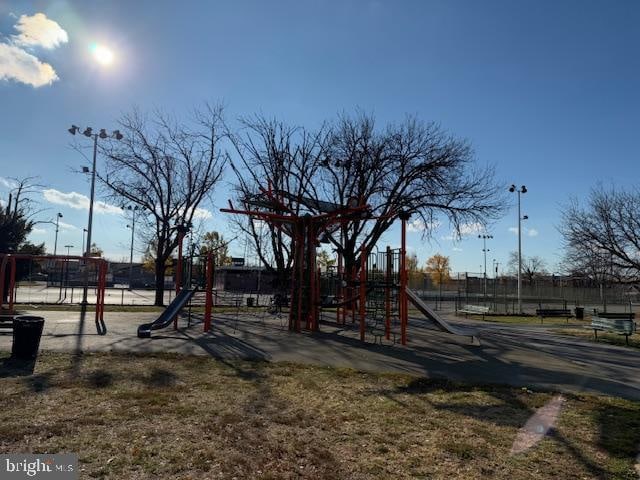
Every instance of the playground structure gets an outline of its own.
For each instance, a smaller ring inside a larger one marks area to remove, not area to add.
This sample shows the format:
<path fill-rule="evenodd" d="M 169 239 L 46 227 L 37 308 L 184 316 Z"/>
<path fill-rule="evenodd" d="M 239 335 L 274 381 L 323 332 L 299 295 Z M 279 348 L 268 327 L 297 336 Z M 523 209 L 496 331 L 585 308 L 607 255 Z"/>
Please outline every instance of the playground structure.
<path fill-rule="evenodd" d="M 47 262 L 49 271 L 60 271 L 59 276 L 69 275 L 70 265 L 74 263 L 82 277 L 85 288 L 95 288 L 95 317 L 96 327 L 99 334 L 106 334 L 106 328 L 104 320 L 104 303 L 106 287 L 107 263 L 104 259 L 97 257 L 63 256 L 17 254 L 0 254 L 0 310 L 3 316 L 12 317 L 15 313 L 16 284 L 18 268 L 26 264 L 31 269 L 35 261 Z M 61 299 L 67 295 L 66 286 L 63 290 L 63 283 L 61 280 L 59 298 Z M 5 309 L 5 299 L 7 304 Z"/>
<path fill-rule="evenodd" d="M 282 292 L 275 295 L 267 309 L 280 316 L 283 307 L 288 307 L 288 327 L 290 331 L 319 331 L 321 320 L 326 321 L 335 310 L 335 324 L 344 327 L 357 324 L 360 340 L 364 342 L 368 333 L 381 343 L 383 337 L 406 346 L 410 303 L 438 328 L 448 333 L 469 336 L 475 341 L 475 333 L 451 326 L 424 302 L 418 294 L 409 288 L 406 264 L 406 232 L 409 216 L 403 212 L 396 215 L 401 220 L 401 248 L 373 252 L 361 245 L 355 264 L 347 268 L 341 247 L 337 247 L 337 266 L 324 272 L 318 267 L 316 256 L 321 239 L 336 234 L 347 222 L 372 220 L 370 208 L 353 199 L 347 206 L 296 198 L 309 209 L 300 215 L 290 207 L 292 196 L 285 192 L 275 192 L 269 189 L 245 202 L 245 209 L 235 209 L 231 203 L 223 212 L 241 214 L 268 222 L 291 238 L 293 262 L 290 274 L 289 296 Z M 9 316 L 14 314 L 17 271 L 22 262 L 22 277 L 32 279 L 42 272 L 34 272 L 34 266 L 46 265 L 47 288 L 59 286 L 58 304 L 67 301 L 69 284 L 95 289 L 96 325 L 99 333 L 105 334 L 104 313 L 108 265 L 104 259 L 96 257 L 59 256 L 15 254 L 0 254 L 0 309 L 7 298 Z M 178 225 L 178 257 L 175 270 L 175 296 L 157 320 L 138 326 L 137 337 L 150 338 L 152 331 L 172 326 L 177 330 L 180 311 L 189 308 L 189 327 L 191 323 L 191 308 L 196 297 L 201 302 L 204 294 L 203 330 L 208 333 L 212 327 L 212 314 L 215 306 L 228 306 L 229 299 L 238 312 L 244 296 L 230 298 L 214 289 L 215 254 L 183 256 L 183 240 L 189 228 Z M 25 265 L 30 271 L 25 275 Z"/>
<path fill-rule="evenodd" d="M 178 259 L 176 267 L 175 283 L 176 295 L 173 300 L 155 321 L 138 326 L 137 334 L 138 338 L 151 338 L 151 331 L 165 328 L 173 324 L 174 330 L 178 328 L 178 316 L 183 309 L 189 306 L 189 323 L 191 320 L 191 302 L 198 291 L 204 291 L 205 297 L 205 305 L 203 321 L 204 332 L 209 332 L 211 328 L 212 310 L 214 305 L 213 284 L 215 269 L 214 255 L 210 252 L 205 255 L 183 257 L 183 240 L 188 230 L 183 227 L 178 227 Z"/>
<path fill-rule="evenodd" d="M 345 268 L 341 247 L 337 248 L 337 267 L 323 275 L 316 263 L 317 248 L 322 237 L 335 235 L 341 225 L 351 221 L 366 221 L 373 218 L 369 206 L 353 199 L 345 206 L 303 198 L 294 198 L 287 192 L 273 191 L 270 184 L 268 189 L 260 188 L 260 194 L 244 199 L 244 209 L 236 209 L 229 200 L 229 208 L 221 209 L 225 213 L 245 215 L 251 218 L 265 221 L 291 238 L 293 260 L 290 278 L 290 295 L 288 324 L 291 331 L 300 332 L 303 324 L 306 330 L 318 332 L 322 309 L 336 309 L 336 325 L 346 325 L 349 317 L 353 325 L 358 320 L 360 341 L 365 341 L 366 333 L 371 333 L 375 339 L 383 336 L 388 340 L 396 335 L 392 328 L 399 324 L 400 344 L 407 345 L 408 307 L 410 302 L 440 329 L 449 333 L 468 336 L 477 341 L 476 333 L 453 327 L 424 303 L 417 294 L 409 289 L 406 262 L 406 231 L 409 215 L 401 211 L 396 215 L 401 221 L 401 248 L 393 250 L 389 247 L 383 252 L 369 252 L 365 245 L 361 245 L 358 261 L 359 267 Z M 297 204 L 307 207 L 308 211 L 300 214 L 292 205 L 294 199 Z"/>

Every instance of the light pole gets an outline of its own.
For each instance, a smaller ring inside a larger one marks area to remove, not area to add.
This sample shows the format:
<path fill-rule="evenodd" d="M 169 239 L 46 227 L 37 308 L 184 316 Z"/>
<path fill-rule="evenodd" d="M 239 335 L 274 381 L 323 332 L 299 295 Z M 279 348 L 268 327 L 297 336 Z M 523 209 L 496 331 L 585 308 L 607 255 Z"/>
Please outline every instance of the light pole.
<path fill-rule="evenodd" d="M 63 217 L 62 213 L 58 212 L 56 216 L 56 228 L 55 232 L 54 249 L 53 255 L 56 256 L 57 250 L 57 245 L 59 229 L 59 219 Z"/>
<path fill-rule="evenodd" d="M 131 224 L 127 224 L 127 228 L 131 229 L 130 259 L 129 272 L 129 290 L 131 290 L 132 281 L 133 275 L 133 259 L 134 239 L 136 216 L 136 212 L 141 208 L 137 205 L 134 206 L 128 205 L 121 208 L 132 211 L 132 220 Z"/>
<path fill-rule="evenodd" d="M 93 138 L 94 142 L 93 147 L 92 176 L 91 180 L 90 195 L 89 216 L 87 230 L 86 247 L 83 255 L 86 257 L 90 256 L 90 250 L 92 238 L 92 226 L 93 212 L 95 193 L 96 161 L 97 157 L 97 148 L 98 138 L 105 139 L 109 136 L 105 129 L 100 129 L 99 133 L 94 134 L 91 127 L 85 127 L 87 128 L 81 133 L 88 138 Z M 88 280 L 88 271 L 83 291 L 83 298 L 82 303 L 87 304 Z M 111 136 L 120 141 L 123 137 L 119 130 L 114 130 Z M 72 125 L 67 131 L 73 135 L 75 135 L 80 129 L 76 125 Z M 83 172 L 87 173 L 88 169 L 84 166 Z"/>
<path fill-rule="evenodd" d="M 484 279 L 484 283 L 483 290 L 485 297 L 486 295 L 487 275 L 487 271 L 486 267 L 487 263 L 487 253 L 489 250 L 486 246 L 486 240 L 489 239 L 493 239 L 493 236 L 488 234 L 477 235 L 479 239 L 480 237 L 483 241 L 483 251 L 482 249 L 484 256 L 484 273 L 483 275 Z"/>
<path fill-rule="evenodd" d="M 89 231 L 85 228 L 83 228 L 82 237 L 82 241 L 81 245 L 84 246 L 85 244 L 85 234 Z"/>
<path fill-rule="evenodd" d="M 509 190 L 512 193 L 517 193 L 518 203 L 518 262 L 517 285 L 518 309 L 518 313 L 522 314 L 521 281 L 522 259 L 522 228 L 521 230 L 522 220 L 528 219 L 528 216 L 522 216 L 521 211 L 521 194 L 527 193 L 527 189 L 525 185 L 523 185 L 519 188 L 512 184 Z"/>

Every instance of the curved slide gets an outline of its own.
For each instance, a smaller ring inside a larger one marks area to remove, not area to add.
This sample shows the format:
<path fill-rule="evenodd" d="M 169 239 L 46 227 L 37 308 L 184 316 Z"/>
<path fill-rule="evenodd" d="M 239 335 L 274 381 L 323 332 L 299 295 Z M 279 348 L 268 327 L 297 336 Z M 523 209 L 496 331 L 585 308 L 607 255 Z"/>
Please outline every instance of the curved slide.
<path fill-rule="evenodd" d="M 435 324 L 442 331 L 452 334 L 471 337 L 473 343 L 478 345 L 480 344 L 478 334 L 475 330 L 468 330 L 463 328 L 455 327 L 450 324 L 440 316 L 423 301 L 419 297 L 413 290 L 406 288 L 406 292 L 408 299 L 418 310 Z"/>
<path fill-rule="evenodd" d="M 151 331 L 165 328 L 171 324 L 173 320 L 186 305 L 195 293 L 197 289 L 187 289 L 185 288 L 178 294 L 165 310 L 154 322 L 140 325 L 137 331 L 137 336 L 140 338 L 151 338 Z"/>

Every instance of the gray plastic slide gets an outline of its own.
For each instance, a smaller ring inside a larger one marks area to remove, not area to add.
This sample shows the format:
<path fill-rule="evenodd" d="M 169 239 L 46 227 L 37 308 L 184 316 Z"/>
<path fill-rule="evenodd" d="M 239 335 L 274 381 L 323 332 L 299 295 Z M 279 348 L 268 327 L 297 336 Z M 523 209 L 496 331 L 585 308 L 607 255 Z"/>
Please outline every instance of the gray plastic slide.
<path fill-rule="evenodd" d="M 171 324 L 173 320 L 186 305 L 195 293 L 197 289 L 187 289 L 185 288 L 178 294 L 165 310 L 154 322 L 140 325 L 137 331 L 138 338 L 151 338 L 151 331 L 154 330 L 165 328 Z"/>
<path fill-rule="evenodd" d="M 450 324 L 440 316 L 423 301 L 419 297 L 413 290 L 407 288 L 406 291 L 408 299 L 418 310 L 435 324 L 442 331 L 458 335 L 471 337 L 473 343 L 479 345 L 478 333 L 476 331 L 455 327 Z"/>

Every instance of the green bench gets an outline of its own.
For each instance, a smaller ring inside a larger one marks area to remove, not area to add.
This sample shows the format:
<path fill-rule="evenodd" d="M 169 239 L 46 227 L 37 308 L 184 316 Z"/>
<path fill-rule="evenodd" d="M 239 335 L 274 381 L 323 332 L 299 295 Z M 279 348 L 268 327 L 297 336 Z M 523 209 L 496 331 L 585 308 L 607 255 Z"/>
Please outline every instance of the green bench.
<path fill-rule="evenodd" d="M 7 315 L 3 314 L 1 315 L 0 316 L 0 334 L 8 334 L 13 332 L 13 320 L 14 316 L 12 315 Z"/>
<path fill-rule="evenodd" d="M 473 315 L 482 315 L 484 321 L 484 316 L 488 314 L 490 310 L 489 306 L 469 305 L 463 305 L 461 309 L 457 311 L 465 314 L 465 317 L 470 314 Z"/>
<path fill-rule="evenodd" d="M 564 308 L 550 308 L 544 309 L 539 307 L 536 311 L 536 315 L 540 318 L 542 324 L 544 317 L 565 317 L 567 320 L 574 315 L 572 315 L 571 310 Z"/>
<path fill-rule="evenodd" d="M 591 325 L 584 327 L 586 328 L 593 329 L 595 338 L 597 341 L 597 332 L 600 331 L 610 332 L 625 336 L 625 341 L 628 346 L 628 337 L 633 334 L 636 329 L 636 325 L 634 321 L 635 315 L 634 313 L 597 313 L 592 316 Z"/>

